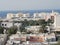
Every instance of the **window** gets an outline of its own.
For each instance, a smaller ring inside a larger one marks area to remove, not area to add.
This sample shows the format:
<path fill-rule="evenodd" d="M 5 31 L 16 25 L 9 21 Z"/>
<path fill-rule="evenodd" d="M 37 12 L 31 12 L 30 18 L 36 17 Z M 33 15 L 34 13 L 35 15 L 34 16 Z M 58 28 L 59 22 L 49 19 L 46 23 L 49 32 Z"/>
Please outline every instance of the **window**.
<path fill-rule="evenodd" d="M 6 27 L 6 24 L 5 25 Z"/>
<path fill-rule="evenodd" d="M 4 26 L 4 24 L 1 25 Z"/>

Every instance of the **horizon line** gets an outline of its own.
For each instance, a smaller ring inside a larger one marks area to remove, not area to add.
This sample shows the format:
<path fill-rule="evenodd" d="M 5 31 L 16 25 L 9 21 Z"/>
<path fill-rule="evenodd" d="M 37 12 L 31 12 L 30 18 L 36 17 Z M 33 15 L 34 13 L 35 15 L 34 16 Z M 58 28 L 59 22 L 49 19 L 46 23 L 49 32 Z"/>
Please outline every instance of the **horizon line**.
<path fill-rule="evenodd" d="M 33 10 L 31 11 L 36 10 L 34 11 L 41 10 L 60 10 L 60 9 L 32 9 L 26 10 L 22 10 L 18 9 L 20 10 L 16 9 L 18 10 L 0 10 L 1 11 L 26 11 Z"/>

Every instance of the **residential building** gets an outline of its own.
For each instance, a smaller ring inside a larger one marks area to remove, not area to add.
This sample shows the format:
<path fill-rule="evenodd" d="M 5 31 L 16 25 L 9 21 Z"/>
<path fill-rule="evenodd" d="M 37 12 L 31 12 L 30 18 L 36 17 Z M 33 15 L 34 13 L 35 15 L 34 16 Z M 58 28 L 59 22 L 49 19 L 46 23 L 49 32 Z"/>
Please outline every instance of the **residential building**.
<path fill-rule="evenodd" d="M 60 18 L 60 14 L 58 12 L 54 12 L 49 15 L 51 15 L 51 19 L 54 21 L 53 26 L 54 30 L 52 31 L 60 31 L 60 20 L 59 22 Z"/>
<path fill-rule="evenodd" d="M 11 22 L 7 21 L 9 22 L 5 21 L 3 22 L 1 22 L 1 27 L 9 28 L 13 26 L 17 26 L 17 27 L 22 25 L 22 23 L 17 23 Z"/>
<path fill-rule="evenodd" d="M 27 38 L 29 39 L 29 43 L 45 43 L 43 42 L 47 43 L 49 39 L 49 42 L 53 42 L 51 43 L 56 42 L 56 38 L 54 33 L 49 34 L 47 33 L 41 33 L 39 34 L 34 34 L 36 35 L 32 34 Z"/>
<path fill-rule="evenodd" d="M 45 19 L 46 13 L 34 13 L 33 16 L 35 18 L 41 18 Z"/>
<path fill-rule="evenodd" d="M 12 44 L 10 45 L 15 44 L 15 45 L 19 44 L 17 45 L 22 44 L 27 44 L 28 41 L 28 44 L 33 44 L 34 43 L 35 44 L 40 43 L 38 44 L 42 43 L 45 44 L 43 43 L 48 43 L 48 41 L 49 39 L 49 42 L 54 43 L 52 42 L 56 42 L 56 38 L 54 33 L 48 34 L 49 33 L 44 34 L 46 33 L 42 33 L 38 34 L 26 34 L 28 35 L 24 34 L 19 35 L 21 34 L 15 34 L 11 35 L 8 41 L 7 40 L 7 45 Z"/>
<path fill-rule="evenodd" d="M 13 22 L 1 22 L 1 27 L 9 28 L 13 26 Z"/>
<path fill-rule="evenodd" d="M 28 26 L 24 28 L 27 29 L 27 32 L 31 31 L 33 33 L 39 32 L 41 26 Z"/>
<path fill-rule="evenodd" d="M 12 13 L 8 13 L 6 18 L 8 19 L 17 18 L 26 18 L 30 17 L 30 14 L 28 13 L 25 14 L 21 13 L 14 14 Z"/>
<path fill-rule="evenodd" d="M 14 16 L 15 18 L 15 14 L 11 13 L 8 13 L 6 18 L 9 19 L 13 18 Z"/>

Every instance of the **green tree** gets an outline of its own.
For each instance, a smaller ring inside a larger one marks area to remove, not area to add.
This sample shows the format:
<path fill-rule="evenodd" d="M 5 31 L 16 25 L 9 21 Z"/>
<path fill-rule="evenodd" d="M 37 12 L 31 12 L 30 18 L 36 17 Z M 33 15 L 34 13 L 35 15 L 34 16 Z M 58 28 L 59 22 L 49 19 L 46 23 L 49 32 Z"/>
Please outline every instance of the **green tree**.
<path fill-rule="evenodd" d="M 41 27 L 40 28 L 39 33 L 40 31 L 44 33 L 44 31 L 47 25 L 47 22 L 44 20 L 39 20 L 38 22 Z"/>
<path fill-rule="evenodd" d="M 22 32 L 26 32 L 26 30 L 24 26 L 21 26 L 20 29 L 21 34 Z"/>
<path fill-rule="evenodd" d="M 32 20 L 30 20 L 28 21 L 29 25 L 27 26 L 31 26 L 34 25 L 34 21 Z"/>
<path fill-rule="evenodd" d="M 28 24 L 29 24 L 27 20 L 25 19 L 22 23 L 22 25 L 25 26 L 23 27 L 28 26 Z"/>
<path fill-rule="evenodd" d="M 4 28 L 2 27 L 0 27 L 0 34 L 2 34 L 4 30 Z"/>
<path fill-rule="evenodd" d="M 46 21 L 48 26 L 49 26 L 54 23 L 54 21 L 53 23 L 51 19 L 49 19 Z"/>
<path fill-rule="evenodd" d="M 12 35 L 10 34 L 16 34 L 17 30 L 17 27 L 15 26 L 8 29 L 8 34 Z"/>
<path fill-rule="evenodd" d="M 46 25 L 47 26 L 51 26 L 53 23 L 51 19 L 46 20 L 48 21 L 42 20 L 38 20 L 38 22 L 41 27 L 40 31 L 38 32 L 42 31 L 43 32 L 45 32 Z M 47 32 L 48 32 L 48 31 L 47 30 Z"/>

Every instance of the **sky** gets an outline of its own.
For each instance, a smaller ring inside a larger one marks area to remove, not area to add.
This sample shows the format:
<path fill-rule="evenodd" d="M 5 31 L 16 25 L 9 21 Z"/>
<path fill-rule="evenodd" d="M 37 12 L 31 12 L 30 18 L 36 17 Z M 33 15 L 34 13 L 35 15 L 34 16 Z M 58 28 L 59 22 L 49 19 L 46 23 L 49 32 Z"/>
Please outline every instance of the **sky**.
<path fill-rule="evenodd" d="M 0 0 L 0 10 L 34 10 L 47 9 L 60 9 L 60 0 Z"/>

